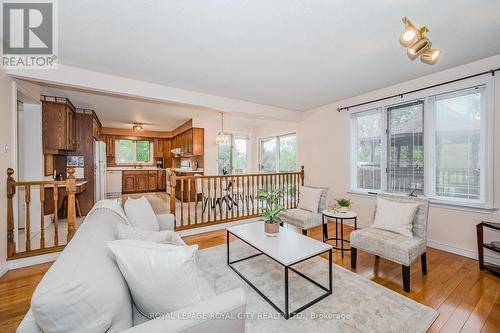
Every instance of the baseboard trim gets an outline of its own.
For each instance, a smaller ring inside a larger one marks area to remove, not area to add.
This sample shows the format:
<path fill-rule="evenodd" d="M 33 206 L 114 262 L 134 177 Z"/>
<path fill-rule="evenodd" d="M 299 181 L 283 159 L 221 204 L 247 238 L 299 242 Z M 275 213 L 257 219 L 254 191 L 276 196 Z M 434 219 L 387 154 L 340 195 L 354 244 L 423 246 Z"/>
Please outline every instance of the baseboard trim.
<path fill-rule="evenodd" d="M 11 260 L 7 262 L 8 266 L 8 270 L 11 270 L 24 267 L 31 266 L 43 263 L 55 261 L 57 259 L 61 252 L 55 252 L 57 253 L 52 253 L 36 256 L 30 257 Z"/>
<path fill-rule="evenodd" d="M 1 266 L 0 267 L 0 277 L 1 277 L 9 270 L 8 267 L 8 262 L 6 262 Z"/>
<path fill-rule="evenodd" d="M 436 249 L 455 254 L 476 260 L 478 260 L 478 253 L 477 251 L 460 248 L 453 246 L 430 240 L 427 241 L 427 246 Z M 487 254 L 484 255 L 485 262 L 496 265 L 500 266 L 500 256 L 494 256 Z M 364 229 L 370 225 L 362 224 L 358 223 L 358 229 Z M 345 221 L 344 224 L 354 226 L 354 223 L 350 221 Z"/>
<path fill-rule="evenodd" d="M 217 230 L 224 229 L 228 227 L 245 224 L 252 222 L 254 222 L 259 219 L 257 218 L 258 219 L 252 218 L 250 219 L 246 219 L 234 222 L 231 222 L 209 226 L 189 229 L 177 231 L 178 234 L 182 237 L 199 234 Z"/>

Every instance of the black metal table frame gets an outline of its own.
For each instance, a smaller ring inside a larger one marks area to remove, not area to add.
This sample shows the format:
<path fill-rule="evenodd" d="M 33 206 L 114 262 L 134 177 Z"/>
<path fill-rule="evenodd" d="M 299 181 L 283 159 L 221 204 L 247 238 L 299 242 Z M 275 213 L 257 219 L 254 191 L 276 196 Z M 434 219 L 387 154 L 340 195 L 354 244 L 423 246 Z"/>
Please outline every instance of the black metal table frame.
<path fill-rule="evenodd" d="M 227 265 L 234 271 L 278 312 L 287 320 L 292 317 L 323 299 L 332 294 L 332 248 L 322 252 L 303 259 L 290 265 L 285 265 L 255 247 L 243 239 L 232 233 L 228 229 L 226 237 L 227 247 Z M 263 254 L 284 267 L 285 269 L 284 273 L 285 277 L 285 311 L 282 310 L 264 294 L 241 273 L 232 265 L 234 264 L 249 259 L 262 255 Z M 289 270 L 290 270 L 309 281 L 326 292 L 320 296 L 295 310 L 296 311 L 289 312 Z M 319 255 L 326 253 L 328 251 L 329 275 L 329 284 L 328 288 L 313 280 L 309 277 L 298 271 L 291 266 L 295 265 Z M 259 252 L 255 254 L 232 261 L 230 261 L 229 240 L 229 236 L 230 234 L 234 236 Z"/>
<path fill-rule="evenodd" d="M 335 245 L 333 248 L 340 251 L 343 259 L 345 251 L 350 251 L 351 248 L 344 248 L 344 243 L 350 243 L 349 240 L 344 239 L 343 228 L 344 220 L 354 219 L 354 227 L 357 231 L 357 216 L 353 217 L 337 217 L 329 216 L 323 213 L 322 214 L 322 222 L 323 238 L 323 242 L 330 241 L 328 240 L 335 241 Z M 328 237 L 328 226 L 327 219 L 335 219 L 336 227 L 335 237 L 331 238 Z M 340 219 L 341 235 L 340 239 L 338 236 L 338 220 Z M 341 243 L 341 248 L 337 247 L 339 240 Z"/>

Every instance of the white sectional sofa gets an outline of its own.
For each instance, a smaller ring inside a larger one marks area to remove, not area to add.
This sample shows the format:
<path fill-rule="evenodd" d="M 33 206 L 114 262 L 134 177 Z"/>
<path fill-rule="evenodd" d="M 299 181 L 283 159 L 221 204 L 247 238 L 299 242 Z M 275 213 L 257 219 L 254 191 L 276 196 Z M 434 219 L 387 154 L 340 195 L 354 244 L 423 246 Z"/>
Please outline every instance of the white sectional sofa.
<path fill-rule="evenodd" d="M 31 308 L 17 329 L 18 333 L 37 332 L 94 332 L 98 333 L 111 332 L 244 332 L 245 323 L 246 297 L 242 289 L 237 289 L 216 296 L 206 280 L 199 276 L 197 282 L 202 297 L 202 302 L 155 319 L 149 320 L 140 314 L 135 308 L 127 285 L 105 241 L 117 239 L 117 225 L 124 222 L 123 216 L 110 209 L 98 209 L 91 212 L 59 257 L 47 272 L 35 290 L 31 302 Z M 173 220 L 167 215 L 158 215 L 160 229 L 173 229 Z"/>

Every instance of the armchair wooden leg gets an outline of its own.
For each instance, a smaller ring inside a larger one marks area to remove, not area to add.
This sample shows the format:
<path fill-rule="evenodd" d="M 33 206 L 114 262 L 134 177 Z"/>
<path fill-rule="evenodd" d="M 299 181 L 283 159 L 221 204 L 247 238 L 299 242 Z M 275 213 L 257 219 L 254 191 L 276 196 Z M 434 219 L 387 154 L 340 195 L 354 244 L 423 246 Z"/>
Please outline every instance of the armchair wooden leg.
<path fill-rule="evenodd" d="M 357 249 L 353 247 L 351 247 L 351 267 L 352 269 L 356 269 L 357 253 Z"/>
<path fill-rule="evenodd" d="M 408 266 L 402 265 L 403 286 L 403 290 L 406 292 L 410 292 L 410 267 Z"/>
<path fill-rule="evenodd" d="M 306 229 L 302 229 L 302 234 L 306 236 L 307 236 L 307 230 Z"/>
<path fill-rule="evenodd" d="M 427 273 L 427 266 L 426 253 L 425 253 L 421 255 L 421 262 L 422 274 L 426 275 Z"/>

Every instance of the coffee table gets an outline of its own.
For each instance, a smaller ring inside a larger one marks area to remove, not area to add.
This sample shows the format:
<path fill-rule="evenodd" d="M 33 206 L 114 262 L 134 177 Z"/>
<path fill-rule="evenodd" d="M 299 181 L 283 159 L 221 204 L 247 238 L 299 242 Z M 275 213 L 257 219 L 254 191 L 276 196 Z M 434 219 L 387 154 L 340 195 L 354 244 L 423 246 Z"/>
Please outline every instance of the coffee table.
<path fill-rule="evenodd" d="M 227 228 L 227 264 L 247 283 L 277 311 L 286 319 L 288 319 L 326 297 L 332 294 L 332 246 L 300 234 L 288 229 L 281 227 L 276 237 L 269 237 L 264 232 L 264 222 L 252 222 L 247 224 L 235 226 Z M 240 272 L 235 268 L 233 264 L 256 257 L 263 254 L 272 259 L 284 267 L 285 299 L 285 308 L 283 311 L 265 295 Z M 289 307 L 289 269 L 315 285 L 325 291 L 325 293 L 308 303 L 295 310 L 290 312 Z M 292 267 L 294 265 L 322 254 L 328 252 L 329 274 L 328 288 L 322 285 Z M 258 251 L 259 253 L 231 261 L 230 258 L 230 246 L 229 237 L 231 234 Z"/>

